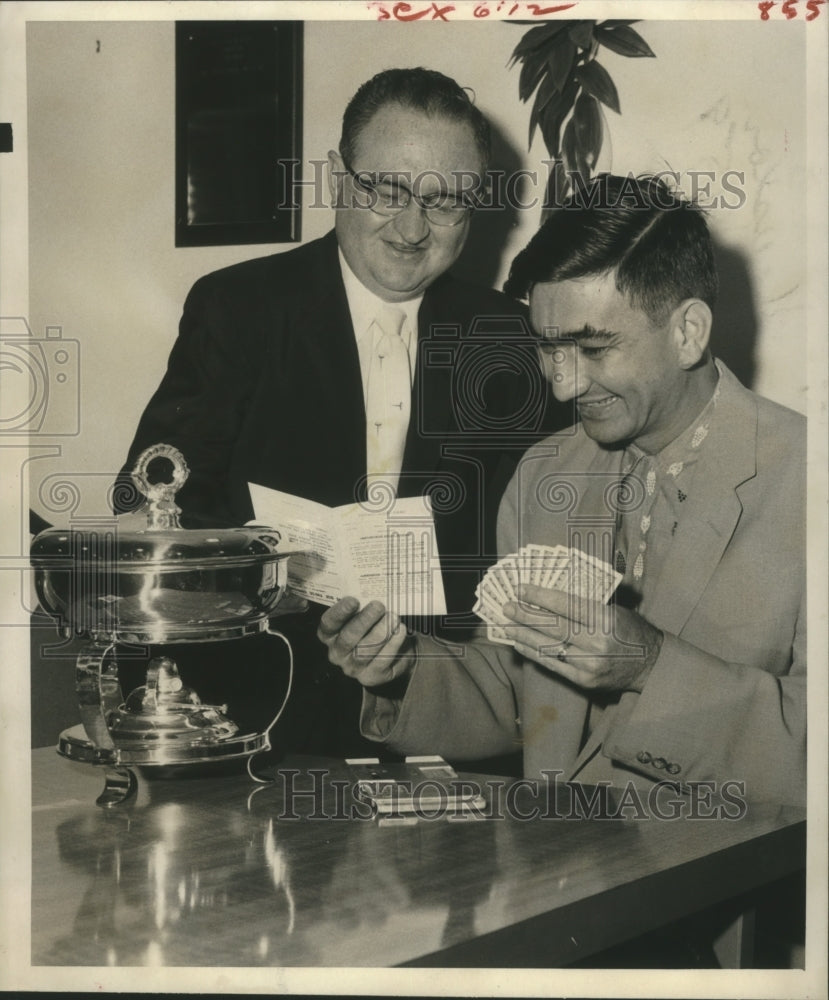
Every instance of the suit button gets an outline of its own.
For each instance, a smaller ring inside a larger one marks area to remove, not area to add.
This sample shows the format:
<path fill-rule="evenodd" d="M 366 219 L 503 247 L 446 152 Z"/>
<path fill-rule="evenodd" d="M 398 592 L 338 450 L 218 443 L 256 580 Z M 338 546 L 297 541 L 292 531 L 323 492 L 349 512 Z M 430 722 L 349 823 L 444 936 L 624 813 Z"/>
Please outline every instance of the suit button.
<path fill-rule="evenodd" d="M 667 762 L 664 758 L 658 757 L 652 760 L 652 764 L 654 768 L 661 769 L 666 768 Z"/>
<path fill-rule="evenodd" d="M 647 764 L 651 762 L 652 758 L 651 754 L 644 750 L 637 753 L 637 759 L 640 763 Z"/>
<path fill-rule="evenodd" d="M 667 772 L 673 775 L 680 773 L 681 769 L 681 765 L 677 763 L 669 763 L 666 768 Z"/>

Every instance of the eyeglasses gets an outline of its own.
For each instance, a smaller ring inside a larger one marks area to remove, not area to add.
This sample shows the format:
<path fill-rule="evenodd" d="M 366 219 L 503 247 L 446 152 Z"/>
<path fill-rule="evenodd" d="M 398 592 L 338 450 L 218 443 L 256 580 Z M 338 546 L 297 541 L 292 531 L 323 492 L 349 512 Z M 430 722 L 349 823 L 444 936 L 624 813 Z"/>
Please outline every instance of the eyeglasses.
<path fill-rule="evenodd" d="M 436 192 L 430 195 L 421 196 L 409 189 L 366 171 L 355 172 L 344 162 L 345 170 L 352 179 L 355 189 L 365 200 L 357 203 L 381 216 L 393 217 L 405 210 L 412 200 L 420 208 L 429 222 L 437 226 L 452 227 L 461 224 L 478 204 L 471 195 L 465 194 L 460 196 L 445 192 Z"/>

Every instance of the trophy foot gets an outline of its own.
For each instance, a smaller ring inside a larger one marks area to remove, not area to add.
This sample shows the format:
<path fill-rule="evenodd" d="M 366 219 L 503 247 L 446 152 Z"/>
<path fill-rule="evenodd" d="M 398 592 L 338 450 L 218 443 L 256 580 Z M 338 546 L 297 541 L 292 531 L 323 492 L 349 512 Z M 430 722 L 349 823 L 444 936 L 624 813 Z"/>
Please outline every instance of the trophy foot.
<path fill-rule="evenodd" d="M 103 791 L 96 800 L 97 805 L 104 808 L 111 808 L 129 800 L 136 795 L 138 784 L 137 780 L 133 772 L 126 768 L 113 769 L 107 768 L 105 776 L 105 786 Z"/>
<path fill-rule="evenodd" d="M 266 772 L 263 767 L 264 761 L 258 761 L 257 758 L 262 757 L 268 758 L 269 746 L 264 748 L 264 752 L 261 751 L 253 754 L 247 758 L 246 767 L 249 777 L 255 782 L 262 784 L 272 784 L 275 780 L 275 769 L 271 765 L 270 773 Z"/>

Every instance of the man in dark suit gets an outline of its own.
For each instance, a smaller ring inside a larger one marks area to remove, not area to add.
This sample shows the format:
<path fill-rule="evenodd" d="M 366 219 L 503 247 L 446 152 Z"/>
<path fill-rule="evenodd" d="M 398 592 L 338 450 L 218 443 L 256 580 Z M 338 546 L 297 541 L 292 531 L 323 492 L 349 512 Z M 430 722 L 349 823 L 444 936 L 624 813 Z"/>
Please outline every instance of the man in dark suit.
<path fill-rule="evenodd" d="M 339 151 L 329 153 L 330 189 L 335 208 L 335 229 L 325 237 L 291 251 L 238 264 L 198 280 L 188 296 L 166 375 L 143 414 L 122 474 L 122 483 L 142 449 L 163 441 L 183 452 L 191 472 L 178 496 L 183 526 L 242 524 L 254 516 L 247 483 L 255 483 L 329 505 L 349 504 L 363 497 L 367 482 L 380 478 L 401 497 L 431 493 L 450 618 L 440 624 L 458 635 L 471 620 L 474 587 L 494 554 L 494 525 L 498 501 L 519 455 L 548 423 L 546 395 L 522 306 L 503 295 L 462 282 L 447 273 L 464 246 L 489 157 L 489 129 L 484 117 L 454 80 L 424 68 L 381 72 L 361 87 L 346 109 Z M 282 746 L 309 751 L 350 754 L 363 748 L 358 732 L 359 686 L 328 665 L 324 649 L 314 638 L 321 607 L 281 621 L 297 658 L 296 690 L 274 737 Z M 280 646 L 266 637 L 215 650 L 215 657 L 234 664 L 260 660 L 272 680 Z M 203 647 L 194 657 L 202 669 L 190 681 L 204 696 L 212 690 Z M 231 699 L 217 678 L 216 696 Z"/>

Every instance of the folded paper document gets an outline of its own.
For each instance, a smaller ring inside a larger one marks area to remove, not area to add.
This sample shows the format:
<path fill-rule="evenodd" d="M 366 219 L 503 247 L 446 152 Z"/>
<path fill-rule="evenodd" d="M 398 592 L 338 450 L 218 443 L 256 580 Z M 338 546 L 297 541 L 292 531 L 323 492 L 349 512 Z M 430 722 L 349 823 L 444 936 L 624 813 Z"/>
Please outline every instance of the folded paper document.
<path fill-rule="evenodd" d="M 294 552 L 288 564 L 288 583 L 291 591 L 309 600 L 330 606 L 343 596 L 355 596 L 364 604 L 371 600 L 379 600 L 397 614 L 411 616 L 446 614 L 446 607 L 431 505 L 429 497 L 398 498 L 381 510 L 368 503 L 331 507 L 255 484 L 249 484 L 257 524 L 265 524 L 278 530 L 286 547 Z"/>

